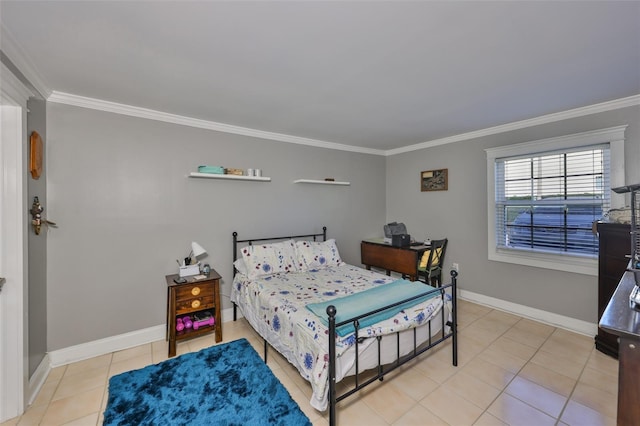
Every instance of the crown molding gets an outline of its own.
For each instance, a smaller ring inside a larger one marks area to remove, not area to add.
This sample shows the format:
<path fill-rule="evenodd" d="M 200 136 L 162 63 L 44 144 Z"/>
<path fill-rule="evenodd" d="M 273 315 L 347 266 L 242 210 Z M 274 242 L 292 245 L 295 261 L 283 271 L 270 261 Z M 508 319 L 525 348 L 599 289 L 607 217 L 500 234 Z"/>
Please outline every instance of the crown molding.
<path fill-rule="evenodd" d="M 395 149 L 385 151 L 385 156 L 389 156 L 423 149 L 456 142 L 477 138 L 486 136 L 530 127 L 564 120 L 608 111 L 627 107 L 640 105 L 640 95 L 632 96 L 556 113 L 545 115 L 538 117 L 506 124 L 444 138 L 424 142 Z"/>
<path fill-rule="evenodd" d="M 51 95 L 52 91 L 38 72 L 37 72 L 33 62 L 15 40 L 15 39 L 7 29 L 0 21 L 0 38 L 2 41 L 1 49 L 13 64 L 43 98 L 46 99 Z"/>
<path fill-rule="evenodd" d="M 602 103 L 506 124 L 444 138 L 428 141 L 391 150 L 381 150 L 354 146 L 278 133 L 265 131 L 194 118 L 123 104 L 56 91 L 52 91 L 46 101 L 136 117 L 233 134 L 302 145 L 383 156 L 390 156 L 437 146 L 530 127 L 627 107 L 640 105 L 640 95 L 636 95 Z"/>
<path fill-rule="evenodd" d="M 138 107 L 60 92 L 54 90 L 46 101 L 125 115 L 187 126 L 192 127 L 271 140 L 330 149 L 378 155 L 384 155 L 384 151 L 307 138 L 237 126 L 167 113 L 145 108 Z"/>
<path fill-rule="evenodd" d="M 10 99 L 18 105 L 26 108 L 27 102 L 30 97 L 34 96 L 34 93 L 28 88 L 25 85 L 4 63 L 0 63 L 0 74 L 2 77 L 2 86 L 0 89 L 0 98 L 4 99 L 5 97 Z"/>

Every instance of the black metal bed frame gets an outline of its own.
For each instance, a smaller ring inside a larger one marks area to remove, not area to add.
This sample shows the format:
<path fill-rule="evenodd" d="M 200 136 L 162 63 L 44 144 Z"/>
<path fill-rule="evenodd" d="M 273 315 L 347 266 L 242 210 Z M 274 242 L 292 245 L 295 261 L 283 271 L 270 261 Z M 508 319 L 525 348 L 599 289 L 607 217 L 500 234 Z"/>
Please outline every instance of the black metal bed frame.
<path fill-rule="evenodd" d="M 451 270 L 451 283 L 426 291 L 419 295 L 404 300 L 340 322 L 336 322 L 337 309 L 332 305 L 328 306 L 326 310 L 329 324 L 329 348 L 329 396 L 329 422 L 331 426 L 336 425 L 336 404 L 377 380 L 382 381 L 386 375 L 419 356 L 433 347 L 452 338 L 452 364 L 456 367 L 458 363 L 457 326 L 457 271 Z M 364 341 L 365 337 L 358 337 L 358 332 L 360 328 L 360 321 L 367 317 L 408 302 L 437 293 L 444 303 L 440 312 L 442 326 L 441 331 L 432 336 L 431 320 L 424 326 L 428 328 L 428 341 L 418 344 L 417 338 L 417 329 L 413 327 L 413 350 L 404 355 L 400 355 L 400 331 L 394 333 L 396 337 L 396 361 L 382 365 L 381 344 L 382 336 L 376 336 L 378 356 L 378 365 L 375 374 L 360 382 L 359 359 L 358 346 Z M 336 392 L 336 331 L 338 327 L 352 323 L 355 330 L 355 384 L 338 396 Z M 237 253 L 238 243 L 247 243 L 251 245 L 256 242 L 282 240 L 300 238 L 316 238 L 322 236 L 325 242 L 327 228 L 323 227 L 323 233 L 292 236 L 251 239 L 237 240 L 237 232 L 233 232 L 233 261 L 237 260 Z M 452 306 L 450 320 L 445 317 L 445 303 L 448 289 L 451 293 L 451 302 Z M 267 355 L 268 341 L 264 339 L 264 361 L 267 362 Z M 236 306 L 234 302 L 234 322 L 236 319 Z M 449 332 L 445 331 L 445 326 L 449 326 Z M 234 266 L 234 278 L 237 271 Z"/>
<path fill-rule="evenodd" d="M 384 376 L 417 357 L 433 347 L 451 338 L 452 342 L 452 364 L 457 367 L 457 271 L 451 270 L 451 283 L 429 290 L 424 293 L 352 318 L 336 323 L 336 308 L 332 305 L 328 306 L 326 310 L 329 324 L 329 339 L 329 397 L 330 425 L 336 425 L 336 404 L 356 392 L 377 380 L 382 381 Z M 440 311 L 442 328 L 440 333 L 432 336 L 430 319 L 427 324 L 428 330 L 428 341 L 418 345 L 417 339 L 417 329 L 413 327 L 413 350 L 404 356 L 400 356 L 400 331 L 393 333 L 396 337 L 396 358 L 394 362 L 382 365 L 381 358 L 381 344 L 382 336 L 377 336 L 378 365 L 376 374 L 359 383 L 358 345 L 364 338 L 358 338 L 359 323 L 362 319 L 405 303 L 436 293 L 442 298 L 443 305 Z M 345 391 L 340 395 L 336 395 L 336 376 L 335 367 L 336 345 L 336 328 L 349 323 L 353 324 L 355 331 L 355 382 L 353 387 Z M 445 305 L 447 288 L 451 290 L 451 298 L 452 308 L 450 321 L 445 318 Z M 449 326 L 450 330 L 447 334 L 445 325 Z"/>

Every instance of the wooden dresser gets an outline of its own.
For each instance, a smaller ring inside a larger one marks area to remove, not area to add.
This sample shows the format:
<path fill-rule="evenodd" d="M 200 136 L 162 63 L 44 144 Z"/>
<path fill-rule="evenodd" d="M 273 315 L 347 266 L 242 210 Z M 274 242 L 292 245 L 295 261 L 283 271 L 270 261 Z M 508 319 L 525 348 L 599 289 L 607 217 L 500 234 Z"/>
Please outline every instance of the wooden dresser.
<path fill-rule="evenodd" d="M 628 264 L 631 247 L 630 225 L 611 223 L 597 223 L 597 229 L 599 236 L 598 288 L 598 321 L 602 318 L 603 313 L 622 277 Z M 618 358 L 618 336 L 610 333 L 599 327 L 598 333 L 595 337 L 595 345 L 598 350 L 613 357 Z"/>
<path fill-rule="evenodd" d="M 599 325 L 603 328 L 620 337 L 618 394 L 617 421 L 617 426 L 637 425 L 640 418 L 640 384 L 638 380 L 640 376 L 640 312 L 629 307 L 629 295 L 636 284 L 632 272 L 625 272 L 614 294 L 605 310 Z"/>

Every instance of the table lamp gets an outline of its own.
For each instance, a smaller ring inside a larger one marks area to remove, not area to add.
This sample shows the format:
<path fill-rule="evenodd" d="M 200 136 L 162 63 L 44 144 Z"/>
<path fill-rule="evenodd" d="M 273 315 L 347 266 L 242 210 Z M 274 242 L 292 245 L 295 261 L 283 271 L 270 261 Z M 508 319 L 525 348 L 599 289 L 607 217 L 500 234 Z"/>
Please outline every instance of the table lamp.
<path fill-rule="evenodd" d="M 191 245 L 192 250 L 191 251 L 192 255 L 196 258 L 206 253 L 206 250 L 200 245 L 196 242 L 192 242 Z"/>
<path fill-rule="evenodd" d="M 199 264 L 196 259 L 206 253 L 206 250 L 196 242 L 191 242 L 191 250 L 188 256 L 184 259 L 184 263 L 179 267 L 179 276 L 182 277 L 193 275 L 196 275 L 200 273 Z"/>
<path fill-rule="evenodd" d="M 183 266 L 185 266 L 197 263 L 197 257 L 198 257 L 206 253 L 206 250 L 200 245 L 196 242 L 192 242 L 191 245 L 191 250 L 188 256 L 184 259 L 184 262 Z"/>

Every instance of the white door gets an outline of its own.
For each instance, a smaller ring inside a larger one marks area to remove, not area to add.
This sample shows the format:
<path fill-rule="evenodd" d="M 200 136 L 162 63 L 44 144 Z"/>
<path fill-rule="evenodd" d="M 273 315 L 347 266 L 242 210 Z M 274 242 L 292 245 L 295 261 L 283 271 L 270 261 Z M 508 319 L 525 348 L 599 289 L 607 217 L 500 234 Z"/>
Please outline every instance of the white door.
<path fill-rule="evenodd" d="M 6 337 L 1 326 L 0 327 L 0 386 L 3 386 L 0 389 L 0 422 L 7 420 L 9 418 L 7 413 L 8 409 L 5 402 L 4 392 L 6 391 L 3 384 L 8 380 L 4 376 L 6 361 L 4 355 L 6 351 Z M 0 206 L 4 206 L 5 202 L 4 187 L 4 158 L 6 154 L 3 149 L 6 142 L 4 133 L 6 116 L 5 107 L 0 104 L 0 132 L 2 133 L 0 143 Z M 3 307 L 6 292 L 2 295 L 2 288 L 6 282 L 5 274 L 4 259 L 4 244 L 0 244 L 0 325 L 4 323 L 6 319 Z M 5 226 L 4 213 L 4 208 L 0 208 L 0 242 L 6 241 L 3 235 L 3 230 Z"/>
<path fill-rule="evenodd" d="M 16 177 L 12 166 L 15 162 L 16 146 L 20 149 L 20 121 L 21 113 L 19 107 L 0 105 L 1 142 L 2 146 L 0 153 L 0 198 L 2 207 L 0 213 L 0 275 L 5 281 L 0 296 L 0 387 L 0 397 L 2 404 L 0 415 L 0 421 L 4 421 L 20 414 L 23 408 L 22 399 L 19 395 L 24 394 L 23 382 L 18 368 L 23 354 L 19 351 L 23 346 L 19 334 L 22 327 L 14 328 L 22 317 L 22 300 L 23 284 L 20 264 L 16 263 L 20 249 L 20 233 L 15 222 L 17 217 L 14 205 L 18 198 L 15 187 Z M 7 386 L 13 386 L 14 392 Z"/>
<path fill-rule="evenodd" d="M 2 84 L 0 88 L 0 276 L 6 279 L 0 294 L 0 423 L 22 414 L 25 406 L 25 394 L 28 382 L 26 324 L 26 270 L 26 192 L 25 172 L 26 154 L 26 101 L 31 94 L 17 78 L 5 67 L 1 65 Z"/>

